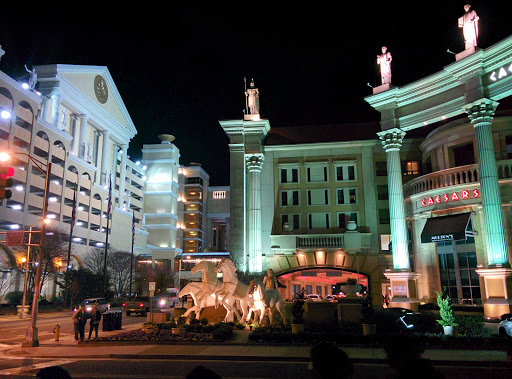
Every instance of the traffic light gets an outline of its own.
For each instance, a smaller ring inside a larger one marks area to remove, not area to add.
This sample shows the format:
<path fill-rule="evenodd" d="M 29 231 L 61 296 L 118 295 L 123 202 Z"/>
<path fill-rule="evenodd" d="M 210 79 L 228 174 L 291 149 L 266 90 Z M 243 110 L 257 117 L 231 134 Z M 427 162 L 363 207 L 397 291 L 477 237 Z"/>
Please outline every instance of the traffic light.
<path fill-rule="evenodd" d="M 13 181 L 10 177 L 14 176 L 14 168 L 12 167 L 0 167 L 0 200 L 4 199 L 8 199 L 11 198 L 12 194 L 11 190 L 7 189 L 13 186 Z"/>

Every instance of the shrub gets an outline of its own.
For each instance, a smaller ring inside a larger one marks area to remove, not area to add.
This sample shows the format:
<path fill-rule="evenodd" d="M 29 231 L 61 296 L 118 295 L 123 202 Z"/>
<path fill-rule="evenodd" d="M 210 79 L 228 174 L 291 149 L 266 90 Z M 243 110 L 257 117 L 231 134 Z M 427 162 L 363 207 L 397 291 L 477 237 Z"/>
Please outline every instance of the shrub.
<path fill-rule="evenodd" d="M 216 324 L 214 329 L 212 333 L 212 337 L 216 340 L 225 341 L 232 337 L 233 333 L 233 329 L 232 326 L 225 324 Z"/>
<path fill-rule="evenodd" d="M 305 294 L 305 290 L 303 287 L 300 292 L 297 294 L 292 306 L 291 312 L 292 314 L 292 323 L 297 324 L 303 324 L 304 322 L 304 312 Z"/>
<path fill-rule="evenodd" d="M 436 291 L 437 297 L 437 301 L 440 311 L 441 320 L 437 320 L 438 323 L 444 327 L 447 326 L 457 326 L 457 323 L 455 321 L 455 317 L 453 313 L 452 306 L 449 301 L 449 297 L 441 295 L 440 293 Z"/>
<path fill-rule="evenodd" d="M 491 334 L 489 330 L 485 328 L 484 319 L 482 316 L 476 315 L 459 315 L 455 317 L 458 327 L 457 331 L 459 335 L 472 336 L 487 337 Z"/>
<path fill-rule="evenodd" d="M 149 322 L 142 323 L 144 324 L 142 325 L 146 328 L 158 328 L 157 323 L 149 321 Z"/>
<path fill-rule="evenodd" d="M 21 304 L 23 297 L 23 291 L 12 291 L 14 292 L 9 292 L 5 297 L 5 299 L 9 302 L 7 303 L 17 305 Z M 28 295 L 27 294 L 27 299 L 31 298 Z"/>
<path fill-rule="evenodd" d="M 203 318 L 200 320 L 200 324 L 204 326 L 208 325 L 209 323 L 208 319 L 207 318 Z"/>

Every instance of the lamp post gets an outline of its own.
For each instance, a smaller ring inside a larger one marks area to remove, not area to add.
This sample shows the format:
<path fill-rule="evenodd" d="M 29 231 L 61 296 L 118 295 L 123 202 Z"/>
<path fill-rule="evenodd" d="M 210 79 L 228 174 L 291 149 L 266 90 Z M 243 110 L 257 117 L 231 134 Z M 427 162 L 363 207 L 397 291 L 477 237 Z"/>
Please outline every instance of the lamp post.
<path fill-rule="evenodd" d="M 34 286 L 31 317 L 31 321 L 26 333 L 25 340 L 22 344 L 23 347 L 35 347 L 39 346 L 37 325 L 38 303 L 39 300 L 42 259 L 42 249 L 45 232 L 45 223 L 43 222 L 41 227 L 39 244 L 38 263 L 36 270 L 36 274 Z M 43 202 L 42 219 L 46 219 L 48 204 L 48 197 L 50 182 L 51 162 L 43 162 L 30 156 L 29 154 L 20 152 L 14 152 L 10 155 L 25 155 L 33 164 L 45 177 L 45 186 Z M 0 155 L 0 161 L 5 161 L 9 159 L 9 153 L 3 152 Z"/>
<path fill-rule="evenodd" d="M 25 269 L 24 286 L 22 304 L 22 308 L 21 312 L 19 316 L 20 319 L 25 319 L 26 317 L 25 308 L 26 310 L 26 298 L 27 290 L 28 272 L 30 257 L 31 240 L 32 234 L 32 228 L 39 222 L 48 223 L 51 221 L 48 219 L 40 219 L 42 220 L 38 220 L 30 226 L 29 233 L 27 248 L 27 254 L 25 264 Z"/>

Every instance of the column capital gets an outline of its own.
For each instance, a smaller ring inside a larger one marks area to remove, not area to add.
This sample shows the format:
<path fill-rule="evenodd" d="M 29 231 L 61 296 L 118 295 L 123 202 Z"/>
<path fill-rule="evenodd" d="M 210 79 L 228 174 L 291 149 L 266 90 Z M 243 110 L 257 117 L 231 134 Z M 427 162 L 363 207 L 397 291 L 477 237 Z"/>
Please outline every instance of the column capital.
<path fill-rule="evenodd" d="M 389 151 L 400 150 L 404 136 L 405 136 L 406 132 L 398 128 L 390 129 L 376 133 L 382 142 L 384 148 L 387 152 Z"/>
<path fill-rule="evenodd" d="M 246 158 L 246 165 L 248 172 L 255 171 L 261 172 L 263 164 L 264 159 L 264 155 L 260 153 L 261 154 L 258 154 L 246 155 L 245 160 Z"/>
<path fill-rule="evenodd" d="M 81 118 L 79 119 L 83 119 L 87 120 L 88 118 L 89 117 L 85 114 L 78 114 L 77 117 Z"/>
<path fill-rule="evenodd" d="M 464 111 L 468 114 L 468 118 L 475 128 L 483 124 L 490 124 L 494 116 L 495 111 L 499 103 L 490 99 L 484 98 L 471 103 L 464 106 Z"/>
<path fill-rule="evenodd" d="M 109 137 L 111 133 L 109 132 L 111 131 L 106 130 L 102 130 L 101 133 L 104 137 Z"/>

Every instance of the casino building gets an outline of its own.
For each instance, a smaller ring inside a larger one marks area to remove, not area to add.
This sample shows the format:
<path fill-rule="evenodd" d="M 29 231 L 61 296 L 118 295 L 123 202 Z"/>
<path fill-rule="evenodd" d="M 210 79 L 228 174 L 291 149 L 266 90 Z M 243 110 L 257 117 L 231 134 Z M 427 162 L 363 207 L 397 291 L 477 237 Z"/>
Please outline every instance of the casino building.
<path fill-rule="evenodd" d="M 512 310 L 512 271 L 510 267 L 511 222 L 512 136 L 512 36 L 486 49 L 470 48 L 456 55 L 456 61 L 434 74 L 402 87 L 386 84 L 375 88 L 365 100 L 381 114 L 380 125 L 360 125 L 272 128 L 270 121 L 249 113 L 242 119 L 219 122 L 229 138 L 231 180 L 231 253 L 240 270 L 247 272 L 261 272 L 271 268 L 289 287 L 281 292 L 284 298 L 291 298 L 302 286 L 309 292 L 327 296 L 335 285 L 353 278 L 366 287 L 375 305 L 381 304 L 382 293 L 391 292 L 393 305 L 416 309 L 421 302 L 433 302 L 437 292 L 446 287 L 453 302 L 469 305 L 483 304 L 485 316 L 495 318 Z M 343 132 L 347 127 L 367 135 L 358 140 L 343 141 Z"/>

